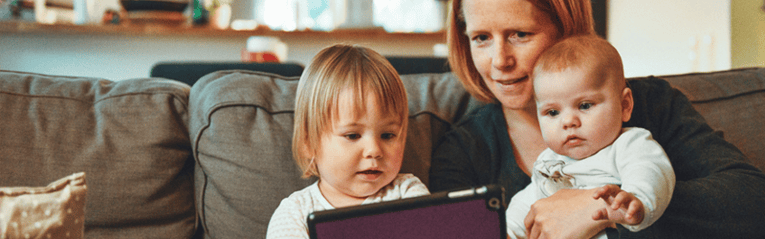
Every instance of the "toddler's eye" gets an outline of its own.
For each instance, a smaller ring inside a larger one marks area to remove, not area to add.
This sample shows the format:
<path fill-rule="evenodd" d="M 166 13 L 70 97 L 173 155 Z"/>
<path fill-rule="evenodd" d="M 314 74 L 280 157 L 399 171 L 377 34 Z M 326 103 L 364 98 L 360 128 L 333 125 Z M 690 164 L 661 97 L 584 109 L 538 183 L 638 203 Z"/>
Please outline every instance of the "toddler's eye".
<path fill-rule="evenodd" d="M 381 138 L 384 139 L 392 139 L 396 137 L 396 134 L 390 133 L 385 133 L 381 135 Z"/>
<path fill-rule="evenodd" d="M 587 110 L 589 109 L 594 105 L 591 103 L 584 102 L 586 103 L 581 103 L 579 107 L 580 110 Z"/>
<path fill-rule="evenodd" d="M 558 110 L 550 109 L 552 110 L 547 110 L 545 113 L 545 115 L 550 115 L 548 116 L 554 117 L 558 115 L 559 115 L 560 112 Z"/>
<path fill-rule="evenodd" d="M 344 135 L 344 137 L 350 140 L 355 140 L 360 138 L 362 136 L 359 134 L 348 134 Z"/>

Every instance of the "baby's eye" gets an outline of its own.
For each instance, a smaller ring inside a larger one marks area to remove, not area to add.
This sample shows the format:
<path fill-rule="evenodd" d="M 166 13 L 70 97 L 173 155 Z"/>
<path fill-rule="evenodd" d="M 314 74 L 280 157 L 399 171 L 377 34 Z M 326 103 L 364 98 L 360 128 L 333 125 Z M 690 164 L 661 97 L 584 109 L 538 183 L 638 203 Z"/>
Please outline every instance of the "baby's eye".
<path fill-rule="evenodd" d="M 545 114 L 543 115 L 548 115 L 552 117 L 554 117 L 560 114 L 561 113 L 557 110 L 552 109 L 545 111 Z"/>
<path fill-rule="evenodd" d="M 353 134 L 348 134 L 342 135 L 346 138 L 350 140 L 355 140 L 360 138 L 362 136 L 359 134 L 351 133 Z"/>
<path fill-rule="evenodd" d="M 584 102 L 580 104 L 579 107 L 580 110 L 586 110 L 590 109 L 593 105 L 593 104 L 588 102 Z"/>
<path fill-rule="evenodd" d="M 381 135 L 381 138 L 384 139 L 392 139 L 396 137 L 396 134 L 392 133 L 385 133 Z"/>

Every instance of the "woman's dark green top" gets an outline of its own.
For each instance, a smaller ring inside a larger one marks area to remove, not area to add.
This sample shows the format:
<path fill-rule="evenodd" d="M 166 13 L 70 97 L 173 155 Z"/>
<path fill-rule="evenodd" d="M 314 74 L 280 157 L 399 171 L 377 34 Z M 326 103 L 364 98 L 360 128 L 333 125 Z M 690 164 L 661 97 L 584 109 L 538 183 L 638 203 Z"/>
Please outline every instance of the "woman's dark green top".
<path fill-rule="evenodd" d="M 651 227 L 636 233 L 630 232 L 620 226 L 619 233 L 621 238 L 761 238 L 765 236 L 765 174 L 746 162 L 743 153 L 734 146 L 724 140 L 719 132 L 715 132 L 692 106 L 686 97 L 663 80 L 651 77 L 629 82 L 635 103 L 631 119 L 623 127 L 640 127 L 648 129 L 665 150 L 674 168 L 677 181 L 670 204 L 661 218 Z M 490 184 L 498 184 L 505 187 L 506 201 L 530 183 L 530 178 L 516 164 L 501 106 L 497 104 L 488 104 L 472 112 L 467 119 L 455 125 L 454 129 L 440 140 L 433 153 L 429 179 L 431 192 Z"/>

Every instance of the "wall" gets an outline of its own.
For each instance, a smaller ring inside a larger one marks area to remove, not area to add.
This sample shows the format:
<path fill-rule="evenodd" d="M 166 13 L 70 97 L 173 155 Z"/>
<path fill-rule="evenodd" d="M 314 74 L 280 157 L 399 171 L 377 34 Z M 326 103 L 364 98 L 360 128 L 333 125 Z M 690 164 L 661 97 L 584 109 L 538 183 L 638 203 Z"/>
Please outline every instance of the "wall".
<path fill-rule="evenodd" d="M 128 36 L 106 35 L 66 35 L 19 33 L 15 34 L 1 33 L 0 38 L 0 69 L 58 75 L 67 75 L 97 77 L 115 80 L 133 78 L 148 77 L 152 65 L 161 61 L 240 61 L 241 50 L 245 47 L 247 36 L 239 37 Z M 350 39 L 346 37 L 331 37 L 313 38 L 294 37 L 282 40 L 288 45 L 288 61 L 301 63 L 305 66 L 319 49 L 337 42 L 355 43 L 371 47 L 384 55 L 413 56 L 427 56 L 433 54 L 433 46 L 437 41 L 407 37 L 406 41 L 370 38 L 362 39 Z"/>
<path fill-rule="evenodd" d="M 740 14 L 749 5 L 760 5 L 762 0 L 682 0 L 672 1 L 658 0 L 608 0 L 608 38 L 619 51 L 623 58 L 627 76 L 661 75 L 728 69 L 732 67 L 765 66 L 765 35 L 763 14 L 747 10 Z M 117 80 L 147 76 L 153 64 L 160 61 L 238 61 L 247 37 L 213 37 L 78 35 L 33 34 L 25 33 L 12 34 L 2 33 L 0 37 L 0 69 L 36 72 L 48 74 L 90 76 Z M 426 56 L 432 54 L 433 40 L 409 40 L 405 42 L 398 42 L 387 39 L 364 40 L 345 38 L 304 39 L 296 38 L 283 39 L 289 46 L 288 60 L 305 64 L 320 48 L 336 42 L 349 42 L 362 43 L 386 55 Z"/>
<path fill-rule="evenodd" d="M 70 75 L 96 77 L 117 80 L 132 78 L 148 77 L 153 64 L 162 61 L 240 61 L 240 51 L 245 47 L 247 36 L 222 37 L 218 36 L 157 36 L 93 34 L 78 34 L 12 33 L 0 32 L 0 69 L 32 72 L 55 75 Z M 430 37 L 421 38 L 408 36 L 403 38 L 350 35 L 335 36 L 327 34 L 320 37 L 308 37 L 294 36 L 280 39 L 288 45 L 288 61 L 306 65 L 317 51 L 324 47 L 338 42 L 355 43 L 371 47 L 384 55 L 409 56 L 433 56 L 433 45 L 444 41 Z M 232 19 L 253 18 L 256 1 L 234 1 Z M 102 12 L 106 9 L 119 5 L 118 0 L 99 0 L 97 12 Z M 0 7 L 0 11 L 7 12 L 8 8 Z"/>
<path fill-rule="evenodd" d="M 151 67 L 155 62 L 166 60 L 198 60 L 202 59 L 217 60 L 229 60 L 238 59 L 240 47 L 233 47 L 239 43 L 236 39 L 228 39 L 212 42 L 192 38 L 186 39 L 164 37 L 158 38 L 107 36 L 35 34 L 9 34 L 0 36 L 0 48 L 3 52 L 0 56 L 0 69 L 32 72 L 46 74 L 98 77 L 115 80 L 134 78 L 147 77 Z"/>
<path fill-rule="evenodd" d="M 765 66 L 765 12 L 762 8 L 765 2 L 752 0 L 732 0 L 731 13 L 732 20 L 731 31 L 731 52 L 733 56 L 731 60 L 733 68 L 750 67 L 758 66 L 762 67 Z"/>
<path fill-rule="evenodd" d="M 610 42 L 615 46 L 622 56 L 625 69 L 625 76 L 635 76 L 674 74 L 692 72 L 701 72 L 731 69 L 730 0 L 642 0 L 638 1 L 630 0 L 609 0 L 608 25 L 607 35 Z"/>

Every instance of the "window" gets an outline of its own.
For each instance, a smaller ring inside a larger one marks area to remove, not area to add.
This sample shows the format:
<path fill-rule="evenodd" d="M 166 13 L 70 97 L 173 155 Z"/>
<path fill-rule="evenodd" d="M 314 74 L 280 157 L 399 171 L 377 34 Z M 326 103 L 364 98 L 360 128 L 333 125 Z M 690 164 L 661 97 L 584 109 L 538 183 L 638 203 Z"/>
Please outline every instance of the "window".
<path fill-rule="evenodd" d="M 445 1 L 429 0 L 374 0 L 374 25 L 383 27 L 386 31 L 393 32 L 431 32 L 438 31 L 444 28 L 445 10 Z"/>
<path fill-rule="evenodd" d="M 257 21 L 275 30 L 293 31 L 310 29 L 320 31 L 327 31 L 345 27 L 350 28 L 381 27 L 390 32 L 431 32 L 443 29 L 445 16 L 445 2 L 436 0 L 256 0 L 255 9 Z"/>

